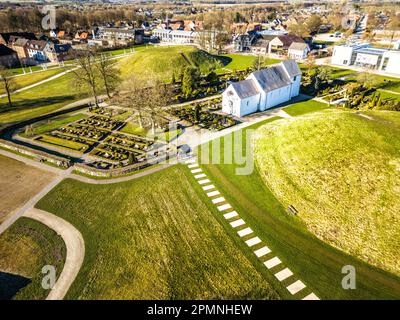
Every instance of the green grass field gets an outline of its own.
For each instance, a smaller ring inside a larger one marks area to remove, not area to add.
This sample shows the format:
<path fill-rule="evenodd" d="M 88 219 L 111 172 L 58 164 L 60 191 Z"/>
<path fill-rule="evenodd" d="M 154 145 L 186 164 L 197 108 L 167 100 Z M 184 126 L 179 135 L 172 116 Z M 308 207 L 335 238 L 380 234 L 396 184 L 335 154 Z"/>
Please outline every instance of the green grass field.
<path fill-rule="evenodd" d="M 249 55 L 233 54 L 222 54 L 224 55 L 220 55 L 221 59 L 225 59 L 226 60 L 225 64 L 222 68 L 218 69 L 217 68 L 217 73 L 220 74 L 226 73 L 228 71 L 239 70 L 245 70 L 245 69 L 253 67 L 254 63 L 258 58 L 259 57 Z M 267 66 L 272 64 L 279 63 L 281 60 L 271 58 L 267 58 L 264 62 L 264 65 Z"/>
<path fill-rule="evenodd" d="M 25 87 L 49 78 L 60 73 L 65 71 L 67 69 L 63 68 L 59 68 L 57 69 L 51 69 L 46 71 L 40 72 L 24 75 L 19 76 L 14 78 L 14 82 L 18 89 Z M 1 87 L 0 88 L 0 94 L 5 94 L 5 90 Z"/>
<path fill-rule="evenodd" d="M 64 264 L 66 253 L 66 248 L 62 238 L 46 226 L 28 218 L 22 217 L 15 222 L 10 228 L 0 235 L 0 300 L 14 294 L 17 290 L 17 294 L 13 296 L 13 299 L 27 299 L 32 300 L 45 299 L 50 291 L 42 289 L 41 282 L 44 275 L 41 271 L 42 267 L 46 265 L 55 265 L 57 277 L 61 272 Z M 28 280 L 28 284 L 18 279 L 4 276 L 4 273 L 21 276 Z"/>
<path fill-rule="evenodd" d="M 319 111 L 320 110 L 326 109 L 328 108 L 328 104 L 323 103 L 313 100 L 307 100 L 309 101 L 305 101 L 293 104 L 288 106 L 283 109 L 285 112 L 292 116 L 297 116 L 305 114 L 311 112 Z"/>
<path fill-rule="evenodd" d="M 12 123 L 32 118 L 54 111 L 67 104 L 86 97 L 86 94 L 80 92 L 73 86 L 73 75 L 70 73 L 56 79 L 56 80 L 48 82 L 27 90 L 13 95 L 13 108 L 9 109 L 6 98 L 0 99 L 0 126 L 6 124 Z"/>
<path fill-rule="evenodd" d="M 245 299 L 249 298 L 274 299 L 279 298 L 263 276 L 265 269 L 251 252 L 243 253 L 218 220 L 221 216 L 211 204 L 187 169 L 175 166 L 130 182 L 108 185 L 91 185 L 72 180 L 65 180 L 38 203 L 38 207 L 56 214 L 74 225 L 83 235 L 86 247 L 86 256 L 81 270 L 66 298 L 91 299 L 216 299 L 220 298 Z"/>
<path fill-rule="evenodd" d="M 303 208 L 292 202 L 281 202 L 274 193 L 280 195 L 280 182 L 272 189 L 265 183 L 257 166 L 250 175 L 236 175 L 236 169 L 244 166 L 236 164 L 226 164 L 222 163 L 202 165 L 203 170 L 210 176 L 213 182 L 225 197 L 239 213 L 246 222 L 297 276 L 322 299 L 398 299 L 400 295 L 400 280 L 397 276 L 376 268 L 323 242 L 307 229 L 307 224 L 302 220 Z M 295 141 L 276 145 L 265 138 L 265 148 L 271 150 L 288 149 L 292 148 L 298 150 L 303 146 L 302 154 L 312 146 L 312 137 L 303 142 L 305 136 L 310 136 L 307 131 L 293 136 Z M 344 290 L 341 286 L 341 281 L 344 275 L 340 272 L 345 265 L 354 265 L 357 271 L 357 290 Z M 243 133 L 255 130 L 262 139 L 265 131 L 287 121 L 275 117 L 264 122 L 247 128 Z M 329 136 L 336 131 L 331 126 L 327 126 L 331 132 L 312 127 L 313 139 Z M 288 213 L 287 208 L 288 203 L 293 205 L 300 210 L 300 218 Z M 236 140 L 234 147 L 236 151 L 242 149 L 245 155 L 247 148 L 244 139 L 242 144 L 238 145 L 240 139 Z M 289 161 L 295 154 L 279 153 L 279 161 Z M 220 156 L 223 160 L 225 149 L 224 140 L 220 139 Z M 352 134 L 354 127 L 344 133 L 348 136 L 358 137 Z M 321 203 L 314 203 L 313 213 L 321 207 Z M 311 167 L 311 163 L 303 162 L 304 171 Z M 386 260 L 393 258 L 392 263 L 399 263 L 390 253 Z M 266 172 L 274 176 L 276 172 L 269 167 Z M 260 162 L 270 163 L 270 159 L 264 156 Z M 338 146 L 340 148 L 340 139 L 332 137 Z M 199 154 L 203 154 L 207 149 L 204 145 Z M 321 152 L 330 151 L 325 145 Z M 320 153 L 312 160 L 316 161 L 320 157 Z M 319 189 L 318 193 L 327 194 L 323 190 Z M 354 190 L 355 196 L 359 196 L 358 191 Z M 362 239 L 353 233 L 354 238 Z M 387 223 L 394 220 L 392 216 Z M 310 112 L 310 117 L 316 114 Z M 263 163 L 262 169 L 267 168 Z M 293 193 L 298 194 L 296 188 Z M 304 173 L 299 170 L 299 175 Z M 286 184 L 286 179 L 281 181 Z"/>
<path fill-rule="evenodd" d="M 315 235 L 327 242 L 378 267 L 385 269 L 393 273 L 400 274 L 400 262 L 397 258 L 400 245 L 400 218 L 397 214 L 400 210 L 399 190 L 400 148 L 400 114 L 392 112 L 390 123 L 379 118 L 380 112 L 367 112 L 373 119 L 367 119 L 356 114 L 343 111 L 330 110 L 287 121 L 283 120 L 259 129 L 256 140 L 256 153 L 257 164 L 266 183 L 285 207 L 293 204 L 299 212 L 299 217 Z"/>

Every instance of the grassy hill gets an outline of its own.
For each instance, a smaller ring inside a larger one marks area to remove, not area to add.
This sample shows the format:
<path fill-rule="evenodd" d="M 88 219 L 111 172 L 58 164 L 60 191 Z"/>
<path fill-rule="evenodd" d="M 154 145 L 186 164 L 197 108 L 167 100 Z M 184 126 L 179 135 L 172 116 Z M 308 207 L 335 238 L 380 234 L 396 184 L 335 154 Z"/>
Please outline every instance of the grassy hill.
<path fill-rule="evenodd" d="M 56 214 L 73 224 L 82 234 L 85 240 L 86 254 L 83 267 L 68 293 L 67 298 L 92 299 L 216 299 L 220 298 L 243 299 L 249 298 L 260 299 L 277 299 L 278 295 L 264 277 L 266 269 L 249 250 L 241 250 L 236 246 L 248 247 L 236 237 L 231 237 L 228 233 L 235 233 L 230 227 L 221 225 L 222 216 L 211 203 L 189 171 L 178 165 L 130 182 L 107 185 L 89 185 L 73 180 L 65 180 L 37 204 L 40 208 Z"/>
<path fill-rule="evenodd" d="M 390 112 L 363 112 L 363 115 L 337 110 L 326 110 L 288 120 L 280 120 L 264 126 L 257 131 L 255 146 L 256 161 L 264 181 L 284 207 L 292 205 L 299 211 L 298 215 L 315 235 L 327 242 L 378 267 L 400 274 L 399 250 L 400 246 L 400 128 L 400 113 Z"/>
<path fill-rule="evenodd" d="M 120 68 L 122 77 L 125 77 L 132 73 L 140 77 L 147 77 L 154 75 L 165 81 L 169 81 L 171 78 L 174 71 L 186 66 L 195 66 L 199 68 L 201 72 L 206 72 L 211 67 L 219 68 L 223 65 L 223 59 L 203 51 L 190 46 L 157 46 L 155 47 L 151 47 L 137 51 L 135 55 L 125 58 L 118 62 L 117 67 Z"/>

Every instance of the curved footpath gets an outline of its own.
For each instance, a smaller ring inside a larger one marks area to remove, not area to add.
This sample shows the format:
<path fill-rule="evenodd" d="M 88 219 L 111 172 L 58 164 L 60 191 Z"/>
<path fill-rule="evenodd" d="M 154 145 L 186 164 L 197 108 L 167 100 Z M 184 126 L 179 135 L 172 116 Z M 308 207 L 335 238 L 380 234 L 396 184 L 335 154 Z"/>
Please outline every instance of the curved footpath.
<path fill-rule="evenodd" d="M 66 257 L 63 269 L 58 279 L 46 299 L 49 300 L 60 300 L 64 298 L 70 287 L 78 274 L 83 262 L 85 254 L 85 246 L 83 238 L 80 232 L 76 228 L 66 221 L 48 212 L 33 208 L 32 208 L 25 213 L 25 216 L 40 222 L 44 224 L 59 234 L 65 243 L 66 247 Z"/>

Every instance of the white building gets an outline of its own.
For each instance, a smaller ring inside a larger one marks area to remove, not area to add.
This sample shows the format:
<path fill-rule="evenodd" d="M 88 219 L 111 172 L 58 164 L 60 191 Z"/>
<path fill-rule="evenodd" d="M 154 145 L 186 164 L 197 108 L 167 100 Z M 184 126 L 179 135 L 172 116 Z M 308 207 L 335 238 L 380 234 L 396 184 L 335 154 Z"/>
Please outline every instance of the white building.
<path fill-rule="evenodd" d="M 198 38 L 198 33 L 193 31 L 176 30 L 164 29 L 157 29 L 153 30 L 153 36 L 154 36 L 158 37 L 161 42 L 171 43 L 178 44 L 191 44 L 195 43 Z"/>
<path fill-rule="evenodd" d="M 306 59 L 308 54 L 310 51 L 309 45 L 305 43 L 295 42 L 294 42 L 289 46 L 288 51 L 288 57 L 292 59 L 299 60 Z"/>
<path fill-rule="evenodd" d="M 352 65 L 362 67 L 368 69 L 381 71 L 387 73 L 400 74 L 400 50 L 391 50 L 372 47 L 369 43 L 364 44 L 352 44 L 338 45 L 334 47 L 331 63 L 337 65 L 341 65 L 348 66 Z"/>
<path fill-rule="evenodd" d="M 294 97 L 299 95 L 301 79 L 301 71 L 294 60 L 287 60 L 268 68 L 251 73 L 246 80 L 231 84 L 224 92 L 222 96 L 222 111 L 235 116 L 240 117 L 259 111 L 264 111 L 285 102 L 289 101 Z"/>

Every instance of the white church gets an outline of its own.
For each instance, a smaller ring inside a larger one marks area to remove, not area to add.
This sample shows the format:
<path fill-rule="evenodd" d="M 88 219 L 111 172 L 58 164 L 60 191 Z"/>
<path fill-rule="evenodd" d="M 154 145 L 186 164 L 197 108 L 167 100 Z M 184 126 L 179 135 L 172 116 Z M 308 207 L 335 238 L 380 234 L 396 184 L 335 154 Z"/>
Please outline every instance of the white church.
<path fill-rule="evenodd" d="M 223 92 L 222 99 L 222 111 L 235 116 L 240 117 L 256 112 L 264 111 L 282 103 L 289 101 L 294 97 L 299 95 L 301 79 L 301 71 L 297 64 L 294 60 L 286 60 L 279 63 L 268 68 L 254 72 L 248 76 L 246 80 L 230 84 L 228 88 Z"/>

